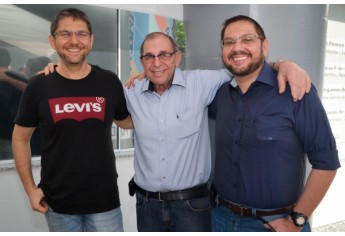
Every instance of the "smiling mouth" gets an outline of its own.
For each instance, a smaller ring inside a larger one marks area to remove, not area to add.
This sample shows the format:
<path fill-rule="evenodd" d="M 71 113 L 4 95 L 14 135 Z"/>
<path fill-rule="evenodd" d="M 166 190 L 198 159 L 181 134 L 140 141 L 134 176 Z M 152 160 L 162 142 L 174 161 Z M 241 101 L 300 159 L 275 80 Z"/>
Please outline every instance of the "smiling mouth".
<path fill-rule="evenodd" d="M 165 70 L 152 70 L 151 72 L 156 75 L 158 75 L 163 74 Z"/>
<path fill-rule="evenodd" d="M 242 61 L 248 58 L 248 56 L 243 56 L 241 57 L 233 57 L 231 58 L 235 61 Z"/>
<path fill-rule="evenodd" d="M 75 48 L 68 48 L 65 50 L 72 54 L 76 54 L 81 52 L 81 49 L 79 48 L 77 48 L 73 47 Z"/>

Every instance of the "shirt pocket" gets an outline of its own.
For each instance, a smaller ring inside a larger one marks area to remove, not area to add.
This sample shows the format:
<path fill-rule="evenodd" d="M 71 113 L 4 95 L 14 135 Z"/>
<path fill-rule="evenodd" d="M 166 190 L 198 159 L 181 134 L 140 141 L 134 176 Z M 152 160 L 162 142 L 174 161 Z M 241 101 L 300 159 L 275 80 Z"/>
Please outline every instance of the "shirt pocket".
<path fill-rule="evenodd" d="M 189 137 L 194 135 L 200 131 L 202 119 L 194 114 L 186 114 L 182 115 L 178 115 L 176 118 L 175 123 L 177 125 L 174 125 L 175 129 L 171 131 L 173 135 L 180 138 Z"/>
<path fill-rule="evenodd" d="M 254 120 L 257 132 L 257 139 L 261 141 L 266 142 L 280 140 L 284 139 L 285 136 L 293 130 L 293 125 L 291 121 L 289 119 L 281 117 L 271 116 L 259 116 Z"/>

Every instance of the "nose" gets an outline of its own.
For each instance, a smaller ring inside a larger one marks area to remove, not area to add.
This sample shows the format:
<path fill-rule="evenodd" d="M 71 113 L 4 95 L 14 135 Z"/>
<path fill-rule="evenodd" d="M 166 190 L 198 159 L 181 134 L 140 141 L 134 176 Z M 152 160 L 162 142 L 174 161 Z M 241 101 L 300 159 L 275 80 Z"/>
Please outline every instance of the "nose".
<path fill-rule="evenodd" d="M 78 35 L 77 37 L 76 33 L 72 32 L 74 33 L 71 34 L 70 41 L 74 42 L 78 42 Z"/>
<path fill-rule="evenodd" d="M 242 44 L 243 45 L 241 41 L 242 40 L 237 40 L 236 43 L 235 42 L 232 48 L 232 50 L 238 50 L 238 48 L 242 48 Z"/>
<path fill-rule="evenodd" d="M 153 64 L 155 65 L 153 66 L 159 67 L 161 63 L 160 58 L 159 60 L 158 56 L 155 56 Z"/>

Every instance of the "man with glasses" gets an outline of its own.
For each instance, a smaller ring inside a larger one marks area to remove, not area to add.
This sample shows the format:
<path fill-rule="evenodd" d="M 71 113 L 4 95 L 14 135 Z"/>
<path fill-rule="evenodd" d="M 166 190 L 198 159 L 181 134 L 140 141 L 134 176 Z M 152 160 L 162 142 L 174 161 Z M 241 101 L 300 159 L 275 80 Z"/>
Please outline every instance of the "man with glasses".
<path fill-rule="evenodd" d="M 310 231 L 308 219 L 325 195 L 335 176 L 337 170 L 340 166 L 336 145 L 327 116 L 314 86 L 308 94 L 299 102 L 292 102 L 289 86 L 283 94 L 279 94 L 276 72 L 265 62 L 265 58 L 268 54 L 268 42 L 261 26 L 250 17 L 239 15 L 225 21 L 221 35 L 222 41 L 222 52 L 224 64 L 234 76 L 232 80 L 221 87 L 209 108 L 210 116 L 216 119 L 216 153 L 214 175 L 214 184 L 217 194 L 217 206 L 213 212 L 213 231 L 281 231 Z M 312 167 L 304 187 L 306 170 L 306 154 Z"/>
<path fill-rule="evenodd" d="M 137 225 L 139 231 L 211 231 L 211 215 L 212 205 L 209 192 L 209 183 L 211 172 L 211 155 L 209 135 L 207 107 L 212 101 L 219 87 L 230 79 L 227 70 L 213 71 L 202 70 L 182 71 L 178 68 L 182 55 L 175 42 L 170 36 L 160 32 L 155 32 L 147 35 L 141 46 L 141 61 L 147 79 L 136 80 L 133 88 L 125 89 L 127 105 L 132 117 L 135 130 L 134 140 L 135 152 L 134 164 L 135 172 L 134 179 L 129 183 L 132 196 L 136 192 Z M 288 71 L 292 73 L 296 72 L 296 67 L 290 64 Z"/>
<path fill-rule="evenodd" d="M 133 126 L 127 109 L 122 85 L 116 74 L 87 63 L 87 57 L 91 49 L 94 38 L 90 21 L 85 13 L 77 9 L 70 8 L 62 10 L 56 15 L 51 24 L 51 34 L 49 38 L 50 45 L 58 54 L 61 60 L 55 72 L 47 76 L 39 75 L 31 78 L 22 98 L 13 133 L 13 151 L 17 169 L 31 204 L 32 209 L 45 214 L 48 225 L 50 231 L 123 231 L 122 216 L 118 188 L 114 154 L 111 137 L 111 130 L 113 119 L 119 127 Z M 31 170 L 30 139 L 37 125 L 41 126 L 43 137 L 42 166 L 40 183 L 36 187 Z"/>

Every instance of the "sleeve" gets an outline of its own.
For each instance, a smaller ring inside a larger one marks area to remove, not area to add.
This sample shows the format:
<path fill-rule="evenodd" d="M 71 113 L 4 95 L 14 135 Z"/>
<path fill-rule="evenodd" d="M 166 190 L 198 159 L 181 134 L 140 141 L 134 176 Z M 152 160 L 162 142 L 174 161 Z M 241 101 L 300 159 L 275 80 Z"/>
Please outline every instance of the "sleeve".
<path fill-rule="evenodd" d="M 117 102 L 117 106 L 114 115 L 114 119 L 117 120 L 122 120 L 126 118 L 129 114 L 129 110 L 128 112 L 125 96 L 124 93 L 124 89 L 119 79 L 117 77 L 115 88 L 116 86 Z"/>
<path fill-rule="evenodd" d="M 196 73 L 198 73 L 198 77 L 203 81 L 199 83 L 199 86 L 201 86 L 201 91 L 203 91 L 202 93 L 207 100 L 206 103 L 208 105 L 212 102 L 216 94 L 218 89 L 226 82 L 230 81 L 231 75 L 227 70 L 224 69 L 220 70 L 197 70 Z"/>
<path fill-rule="evenodd" d="M 39 118 L 38 111 L 37 103 L 35 97 L 35 89 L 36 91 L 35 84 L 35 80 L 34 79 L 29 81 L 28 85 L 24 91 L 21 98 L 19 108 L 14 122 L 19 125 L 21 126 L 28 127 L 34 127 L 38 126 L 39 122 Z"/>
<path fill-rule="evenodd" d="M 302 140 L 304 152 L 308 154 L 308 159 L 314 169 L 334 170 L 340 167 L 340 165 L 336 143 L 327 115 L 314 86 L 313 85 L 310 93 L 306 94 L 303 99 L 296 106 L 296 114 L 295 116 L 296 130 L 298 137 Z"/>

